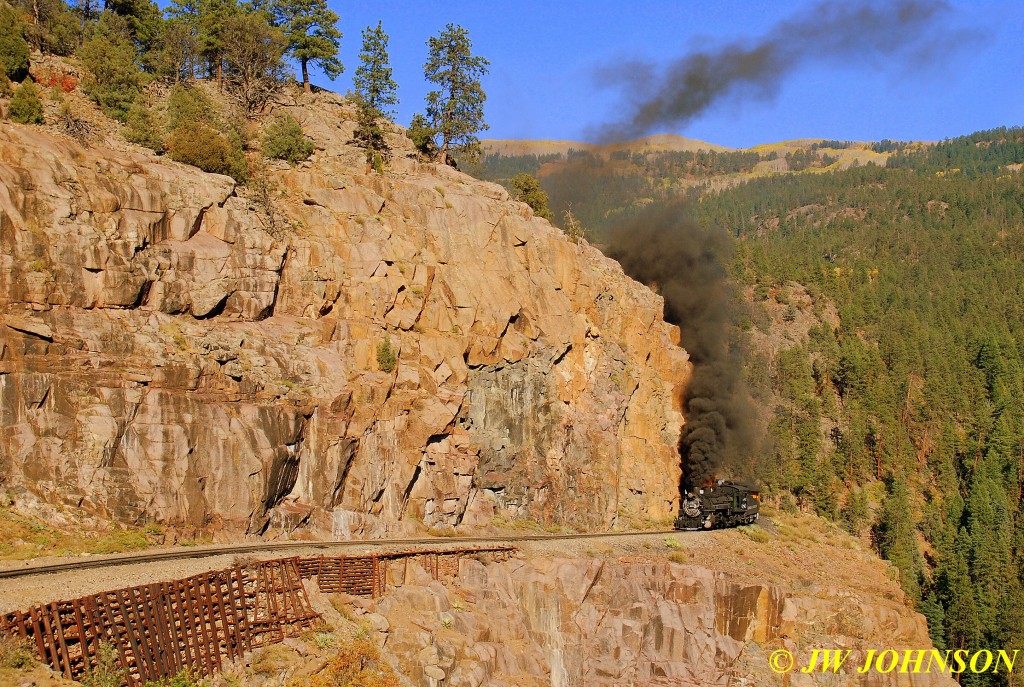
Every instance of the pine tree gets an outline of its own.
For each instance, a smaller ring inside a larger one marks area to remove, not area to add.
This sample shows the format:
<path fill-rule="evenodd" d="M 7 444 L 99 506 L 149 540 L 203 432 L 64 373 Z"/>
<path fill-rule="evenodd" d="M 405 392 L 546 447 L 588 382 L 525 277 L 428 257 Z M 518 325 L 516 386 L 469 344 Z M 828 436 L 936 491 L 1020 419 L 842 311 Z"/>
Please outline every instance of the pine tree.
<path fill-rule="evenodd" d="M 339 16 L 329 9 L 325 0 L 275 0 L 271 8 L 275 23 L 281 27 L 287 40 L 287 52 L 300 63 L 303 86 L 306 93 L 311 91 L 308 69 L 310 63 L 318 64 L 331 81 L 344 72 L 344 67 L 338 58 L 339 46 L 342 34 L 337 27 Z"/>
<path fill-rule="evenodd" d="M 128 35 L 134 40 L 144 64 L 155 57 L 152 53 L 162 30 L 163 14 L 157 4 L 151 0 L 105 0 L 105 9 L 125 18 Z"/>
<path fill-rule="evenodd" d="M 923 563 L 916 541 L 910 508 L 909 491 L 905 482 L 901 479 L 893 479 L 889 486 L 887 497 L 884 501 L 876 534 L 881 554 L 898 567 L 902 588 L 916 602 L 921 600 L 919 581 Z"/>
<path fill-rule="evenodd" d="M 265 14 L 260 11 L 236 14 L 225 21 L 223 34 L 224 40 L 223 61 L 225 72 L 226 90 L 238 103 L 249 116 L 259 113 L 283 86 L 285 71 L 282 59 L 286 46 L 286 41 L 280 29 L 269 24 Z"/>
<path fill-rule="evenodd" d="M 424 67 L 426 79 L 440 88 L 427 94 L 427 115 L 430 125 L 442 139 L 439 148 L 440 163 L 448 163 L 452 152 L 459 152 L 471 160 L 479 155 L 479 141 L 476 134 L 489 128 L 484 121 L 483 107 L 486 97 L 479 79 L 488 73 L 489 60 L 471 53 L 472 46 L 467 29 L 449 23 L 439 35 L 428 40 L 428 60 Z"/>
<path fill-rule="evenodd" d="M 4 3 L 0 5 L 0 71 L 13 81 L 21 81 L 28 75 L 29 63 L 29 46 L 23 35 L 24 31 L 24 24 L 13 9 Z"/>
<path fill-rule="evenodd" d="M 393 111 L 388 108 L 398 103 L 397 85 L 393 79 L 387 49 L 389 39 L 380 22 L 375 29 L 368 27 L 362 32 L 363 44 L 359 57 L 361 62 L 355 73 L 353 82 L 358 100 L 356 139 L 364 144 L 370 153 L 387 151 L 387 146 L 379 120 L 393 121 Z"/>
<path fill-rule="evenodd" d="M 199 56 L 200 45 L 199 38 L 199 20 L 200 12 L 198 0 L 173 0 L 166 10 L 167 16 L 161 41 L 161 48 L 164 53 L 162 61 L 167 72 L 176 68 L 180 69 L 179 74 L 175 75 L 175 84 L 184 76 L 194 79 L 196 75 L 196 61 Z"/>
<path fill-rule="evenodd" d="M 243 13 L 235 0 L 198 0 L 196 22 L 196 42 L 198 54 L 206 59 L 209 76 L 216 76 L 218 88 L 223 88 L 224 53 L 229 44 L 226 34 L 233 20 Z"/>
<path fill-rule="evenodd" d="M 96 102 L 110 116 L 123 122 L 140 91 L 139 57 L 135 44 L 132 40 L 125 17 L 104 10 L 90 39 L 84 43 L 78 55 L 82 63 L 91 73 L 83 80 L 83 91 Z"/>
<path fill-rule="evenodd" d="M 81 36 L 78 26 L 78 18 L 74 16 L 64 0 L 13 0 L 10 4 L 21 10 L 21 14 L 31 20 L 26 23 L 24 36 L 33 49 L 52 54 L 69 55 L 73 52 Z"/>
<path fill-rule="evenodd" d="M 172 79 L 174 83 L 179 83 L 184 76 L 194 78 L 194 67 L 196 44 L 195 26 L 188 18 L 180 16 L 172 16 L 163 23 L 154 54 L 151 58 L 153 70 L 160 77 Z"/>
<path fill-rule="evenodd" d="M 945 609 L 944 616 L 946 631 L 946 647 L 952 649 L 967 649 L 978 648 L 981 642 L 982 633 L 977 614 L 977 606 L 968 565 L 969 551 L 971 547 L 970 535 L 961 527 L 952 551 L 947 553 L 942 564 L 939 577 L 941 596 Z"/>

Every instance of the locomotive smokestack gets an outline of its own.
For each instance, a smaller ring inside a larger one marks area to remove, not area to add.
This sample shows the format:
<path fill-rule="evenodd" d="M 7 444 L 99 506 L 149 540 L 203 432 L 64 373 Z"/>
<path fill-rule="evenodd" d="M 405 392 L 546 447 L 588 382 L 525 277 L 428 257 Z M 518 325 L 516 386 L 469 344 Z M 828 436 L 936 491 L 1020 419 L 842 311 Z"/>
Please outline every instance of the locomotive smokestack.
<path fill-rule="evenodd" d="M 684 403 L 686 421 L 680 443 L 684 490 L 712 481 L 722 473 L 740 470 L 742 458 L 752 450 L 754 433 L 754 411 L 743 383 L 741 363 L 737 352 L 730 344 L 730 332 L 735 299 L 732 285 L 723 266 L 731 252 L 730 240 L 721 230 L 703 227 L 688 218 L 682 203 L 649 207 L 637 217 L 614 228 L 610 237 L 608 255 L 619 261 L 628 275 L 657 289 L 665 300 L 665 319 L 681 328 L 681 346 L 689 352 L 693 368 Z"/>

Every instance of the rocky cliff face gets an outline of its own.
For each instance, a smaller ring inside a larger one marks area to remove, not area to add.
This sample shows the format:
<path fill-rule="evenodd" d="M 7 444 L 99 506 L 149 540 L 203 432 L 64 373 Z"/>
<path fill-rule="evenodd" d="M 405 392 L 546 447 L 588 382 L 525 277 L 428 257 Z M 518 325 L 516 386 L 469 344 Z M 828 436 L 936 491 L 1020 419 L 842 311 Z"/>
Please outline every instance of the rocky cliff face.
<path fill-rule="evenodd" d="M 528 544 L 518 556 L 501 562 L 464 557 L 457 569 L 441 570 L 437 581 L 413 559 L 389 566 L 389 590 L 381 601 L 347 599 L 355 605 L 353 621 L 376 633 L 391 661 L 418 687 L 657 685 L 666 686 L 753 685 L 881 685 L 951 686 L 956 682 L 938 670 L 916 674 L 873 670 L 860 674 L 870 650 L 928 650 L 932 646 L 924 618 L 908 608 L 891 568 L 846 535 L 817 520 L 796 529 L 785 515 L 777 529 L 744 533 L 737 530 L 573 544 L 569 542 Z M 814 650 L 851 651 L 840 670 L 799 671 L 809 664 Z M 777 675 L 769 665 L 770 654 L 785 648 L 797 661 L 792 672 Z M 317 600 L 330 625 L 346 626 L 325 600 Z"/>
<path fill-rule="evenodd" d="M 311 162 L 271 170 L 284 220 L 273 225 L 229 180 L 127 148 L 89 148 L 33 127 L 0 123 L 0 479 L 11 489 L 125 522 L 150 521 L 236 533 L 301 528 L 336 537 L 397 531 L 417 520 L 428 526 L 480 525 L 499 515 L 593 527 L 627 520 L 671 517 L 678 497 L 679 396 L 689 368 L 675 329 L 661 321 L 661 300 L 588 245 L 575 245 L 500 188 L 445 168 L 419 163 L 400 147 L 386 175 L 366 174 L 362 151 L 347 145 L 353 127 L 341 101 L 320 93 L 295 110 L 318 147 Z"/>
<path fill-rule="evenodd" d="M 539 558 L 490 564 L 464 560 L 459 575 L 445 587 L 411 563 L 407 584 L 397 588 L 376 610 L 390 621 L 386 647 L 413 684 L 424 687 L 470 687 L 514 685 L 565 687 L 608 685 L 682 686 L 711 685 L 881 685 L 952 686 L 957 683 L 947 674 L 856 673 L 864 664 L 868 649 L 927 649 L 932 646 L 924 619 L 899 604 L 866 599 L 847 589 L 803 593 L 764 583 L 743 584 L 706 568 L 653 561 L 558 558 Z M 783 647 L 791 651 L 800 668 L 809 664 L 812 649 L 852 650 L 842 670 L 777 675 L 769 667 L 769 654 Z"/>

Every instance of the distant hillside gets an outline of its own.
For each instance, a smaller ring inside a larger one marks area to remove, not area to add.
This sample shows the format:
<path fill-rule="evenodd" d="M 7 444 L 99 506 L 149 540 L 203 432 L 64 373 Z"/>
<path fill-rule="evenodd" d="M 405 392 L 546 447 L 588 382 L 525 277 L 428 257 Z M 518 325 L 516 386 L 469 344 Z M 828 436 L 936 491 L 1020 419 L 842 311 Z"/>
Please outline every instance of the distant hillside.
<path fill-rule="evenodd" d="M 757 178 L 786 174 L 836 171 L 872 164 L 885 167 L 890 156 L 914 154 L 923 145 L 886 141 L 872 143 L 819 139 L 800 139 L 759 145 L 748 149 L 734 149 L 670 134 L 662 134 L 610 145 L 598 145 L 575 141 L 537 140 L 489 140 L 483 142 L 484 154 L 478 162 L 461 164 L 463 170 L 478 178 L 499 183 L 512 191 L 511 180 L 518 174 L 530 174 L 540 179 L 556 223 L 560 223 L 569 208 L 598 241 L 605 228 L 623 214 L 657 200 L 730 188 Z"/>
<path fill-rule="evenodd" d="M 571 150 L 588 152 L 606 157 L 617 151 L 640 152 L 694 152 L 699 150 L 710 151 L 728 151 L 734 149 L 673 134 L 656 134 L 630 141 L 604 145 L 576 141 L 558 140 L 506 140 L 490 139 L 482 141 L 485 154 L 497 154 L 505 156 L 522 156 L 529 155 L 544 156 L 556 154 L 564 156 Z"/>

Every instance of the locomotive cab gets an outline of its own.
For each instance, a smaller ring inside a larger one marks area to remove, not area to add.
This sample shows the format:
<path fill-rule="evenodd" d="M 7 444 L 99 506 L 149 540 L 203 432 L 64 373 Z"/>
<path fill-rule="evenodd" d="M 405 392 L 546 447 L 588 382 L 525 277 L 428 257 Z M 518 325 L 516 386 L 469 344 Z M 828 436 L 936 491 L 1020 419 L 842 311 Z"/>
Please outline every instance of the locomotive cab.
<path fill-rule="evenodd" d="M 685 493 L 680 506 L 680 513 L 675 522 L 675 528 L 683 530 L 710 529 L 756 523 L 759 514 L 760 490 L 752 485 L 736 481 L 720 480 L 712 485 L 696 488 Z"/>

